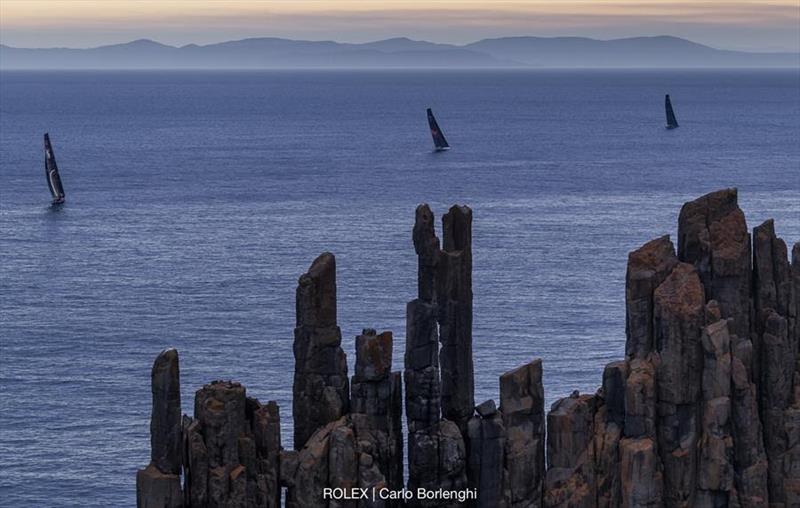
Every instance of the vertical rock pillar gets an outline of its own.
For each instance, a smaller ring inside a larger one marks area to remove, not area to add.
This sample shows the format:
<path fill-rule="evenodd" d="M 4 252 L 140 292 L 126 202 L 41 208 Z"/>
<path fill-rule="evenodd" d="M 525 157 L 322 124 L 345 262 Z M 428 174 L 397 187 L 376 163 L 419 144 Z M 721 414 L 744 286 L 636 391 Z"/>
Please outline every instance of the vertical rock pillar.
<path fill-rule="evenodd" d="M 356 338 L 356 361 L 355 374 L 352 379 L 351 409 L 353 413 L 366 414 L 369 418 L 370 426 L 387 436 L 386 449 L 374 454 L 378 469 L 386 476 L 386 481 L 389 487 L 396 490 L 402 488 L 403 482 L 402 392 L 401 383 L 401 376 L 399 372 L 391 372 L 393 344 L 392 333 L 388 331 L 378 334 L 372 329 L 365 329 L 362 334 Z"/>
<path fill-rule="evenodd" d="M 528 363 L 504 374 L 500 378 L 500 409 L 506 434 L 503 473 L 503 499 L 506 507 L 511 508 L 541 507 L 545 472 L 545 435 L 544 390 L 542 382 L 542 359 L 536 359 Z"/>
<path fill-rule="evenodd" d="M 465 417 L 463 431 L 453 422 L 441 419 L 440 412 L 443 406 L 439 366 L 440 356 L 439 351 L 437 319 L 451 322 L 449 337 L 458 337 L 463 324 L 456 319 L 462 313 L 454 312 L 462 308 L 451 301 L 444 316 L 438 302 L 440 296 L 450 300 L 450 294 L 442 289 L 457 286 L 460 280 L 456 272 L 457 263 L 442 262 L 444 254 L 439 248 L 439 241 L 435 234 L 433 214 L 427 205 L 421 205 L 416 209 L 413 241 L 419 261 L 418 276 L 418 298 L 408 303 L 405 360 L 406 415 L 409 433 L 408 442 L 409 475 L 407 488 L 454 489 L 465 488 L 467 484 L 466 467 L 466 449 L 464 441 L 467 421 L 473 410 L 471 398 L 469 412 L 457 405 L 464 398 L 453 382 L 461 378 L 462 373 L 455 369 L 461 354 L 453 348 L 440 359 L 448 364 L 450 408 L 459 407 L 459 414 Z M 425 503 L 414 500 L 411 505 L 438 505 L 435 501 Z M 465 258 L 454 252 L 454 258 L 460 262 Z M 460 235 L 455 245 L 464 245 Z M 440 283 L 440 276 L 444 277 L 450 282 Z M 471 350 L 470 346 L 470 384 L 471 388 Z M 470 321 L 471 325 L 471 288 L 470 284 Z M 454 231 L 463 232 L 463 227 L 456 227 Z"/>
<path fill-rule="evenodd" d="M 476 407 L 477 414 L 468 421 L 469 451 L 468 462 L 469 476 L 469 487 L 477 491 L 477 498 L 469 504 L 478 508 L 495 508 L 502 505 L 503 495 L 503 482 L 505 443 L 506 438 L 502 415 L 498 412 L 494 400 L 489 400 Z"/>
<path fill-rule="evenodd" d="M 750 297 L 751 257 L 750 240 L 744 215 L 738 205 L 738 192 L 733 188 L 709 193 L 695 200 L 685 203 L 681 209 L 678 222 L 678 256 L 680 261 L 692 264 L 696 269 L 704 287 L 706 300 L 717 300 L 723 318 L 732 319 L 731 332 L 740 339 L 748 339 L 750 330 Z"/>
<path fill-rule="evenodd" d="M 453 206 L 443 217 L 443 247 L 440 255 L 436 282 L 439 316 L 441 348 L 440 352 L 442 411 L 442 417 L 456 423 L 462 431 L 462 435 L 466 436 L 467 423 L 474 410 L 474 390 L 472 344 L 472 255 L 471 244 L 472 212 L 470 208 L 465 206 Z"/>
<path fill-rule="evenodd" d="M 796 477 L 800 476 L 797 472 L 791 472 L 784 464 L 785 455 L 791 445 L 789 441 L 798 431 L 792 428 L 794 424 L 786 413 L 792 403 L 795 368 L 797 362 L 798 340 L 796 333 L 796 308 L 791 266 L 788 260 L 786 244 L 775 235 L 773 220 L 769 220 L 753 229 L 753 301 L 754 305 L 753 336 L 758 346 L 757 363 L 761 417 L 764 428 L 764 440 L 768 464 L 769 499 L 771 504 L 787 504 L 785 484 L 789 475 Z"/>
<path fill-rule="evenodd" d="M 294 438 L 294 449 L 300 450 L 315 430 L 338 419 L 349 411 L 349 385 L 346 356 L 341 347 L 341 332 L 337 324 L 336 297 L 336 266 L 333 254 L 324 253 L 315 259 L 308 271 L 300 277 L 296 293 L 296 327 L 294 331 L 294 348 L 295 366 L 293 392 Z"/>
<path fill-rule="evenodd" d="M 699 450 L 696 507 L 701 508 L 711 508 L 719 506 L 729 506 L 734 498 L 734 450 L 731 432 L 731 363 L 730 340 L 727 320 L 720 320 L 705 327 L 702 334 L 702 344 L 704 355 L 704 362 L 702 378 L 702 435 L 698 445 Z"/>
<path fill-rule="evenodd" d="M 656 290 L 654 296 L 654 340 L 661 359 L 656 368 L 658 403 L 658 448 L 664 468 L 664 501 L 667 506 L 690 507 L 693 503 L 696 487 L 696 446 L 699 436 L 698 406 L 703 365 L 703 355 L 701 333 L 705 317 L 705 301 L 703 287 L 694 267 L 685 263 L 677 265 L 666 279 Z"/>
<path fill-rule="evenodd" d="M 182 428 L 178 352 L 174 349 L 168 349 L 161 352 L 154 362 L 151 373 L 152 409 L 150 430 L 151 434 L 151 462 L 146 468 L 136 473 L 137 508 L 177 508 L 183 505 L 180 477 L 182 462 L 181 448 L 183 439 Z"/>

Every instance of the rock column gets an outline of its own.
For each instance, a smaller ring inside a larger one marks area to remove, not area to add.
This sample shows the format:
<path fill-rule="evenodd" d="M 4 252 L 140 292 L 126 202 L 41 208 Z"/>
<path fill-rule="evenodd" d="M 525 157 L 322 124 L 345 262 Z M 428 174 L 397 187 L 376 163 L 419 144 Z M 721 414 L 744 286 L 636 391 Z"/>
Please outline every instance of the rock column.
<path fill-rule="evenodd" d="M 470 505 L 480 508 L 495 508 L 502 505 L 503 499 L 503 479 L 505 444 L 506 438 L 502 415 L 498 412 L 494 400 L 489 400 L 476 407 L 477 414 L 470 419 L 468 424 L 469 444 L 469 486 L 477 491 L 477 499 Z"/>
<path fill-rule="evenodd" d="M 660 360 L 656 368 L 658 404 L 658 448 L 664 468 L 664 501 L 668 506 L 683 507 L 692 507 L 696 486 L 696 444 L 699 437 L 698 407 L 703 359 L 701 339 L 701 332 L 705 316 L 705 301 L 703 287 L 694 267 L 685 263 L 677 265 L 666 279 L 656 290 L 654 296 L 654 337 Z"/>
<path fill-rule="evenodd" d="M 380 471 L 385 472 L 387 484 L 394 489 L 400 489 L 403 485 L 402 393 L 400 372 L 391 372 L 393 346 L 392 333 L 388 331 L 378 334 L 372 329 L 365 329 L 362 334 L 356 338 L 356 369 L 352 381 L 351 412 L 367 415 L 376 432 L 386 435 L 386 443 L 380 453 L 376 453 L 374 458 Z"/>
<path fill-rule="evenodd" d="M 593 444 L 594 422 L 597 400 L 593 395 L 580 395 L 576 392 L 569 397 L 560 399 L 554 403 L 547 417 L 547 457 L 548 469 L 546 475 L 543 507 L 556 507 L 593 508 L 596 504 L 596 486 L 594 474 L 594 448 Z"/>
<path fill-rule="evenodd" d="M 448 261 L 443 261 L 445 254 L 439 247 L 439 241 L 435 234 L 433 214 L 427 205 L 420 205 L 416 211 L 413 240 L 419 260 L 418 287 L 418 298 L 408 303 L 405 362 L 406 410 L 408 428 L 409 490 L 420 487 L 449 490 L 467 488 L 465 433 L 468 419 L 472 414 L 471 333 L 469 351 L 469 384 L 459 387 L 458 382 L 464 382 L 465 369 L 458 366 L 464 359 L 463 352 L 454 347 L 463 336 L 465 310 L 463 299 L 465 288 L 469 287 L 469 327 L 471 331 L 471 282 L 466 286 L 463 270 L 471 266 L 471 249 L 466 246 L 464 234 L 468 229 L 459 216 L 447 229 L 453 235 L 448 241 L 452 251 Z M 448 409 L 462 419 L 463 431 L 452 421 L 440 419 L 444 403 L 439 367 L 440 360 L 448 365 Z M 437 321 L 446 323 L 448 352 L 439 354 Z M 444 506 L 448 504 L 414 500 L 411 505 Z M 468 410 L 461 405 L 470 398 Z M 468 387 L 469 397 L 463 395 Z"/>
<path fill-rule="evenodd" d="M 711 508 L 719 506 L 729 506 L 736 499 L 734 484 L 734 445 L 731 433 L 731 362 L 730 339 L 727 320 L 720 320 L 703 328 L 702 341 L 704 360 L 702 379 L 702 435 L 698 445 L 699 452 L 698 461 L 697 491 L 695 505 L 699 508 Z"/>
<path fill-rule="evenodd" d="M 146 468 L 136 473 L 137 508 L 176 508 L 184 505 L 180 479 L 182 460 L 181 450 L 183 437 L 182 432 L 179 367 L 178 352 L 174 349 L 168 349 L 160 352 L 153 365 L 151 375 L 152 409 L 150 429 L 151 435 L 151 462 Z"/>
<path fill-rule="evenodd" d="M 503 501 L 508 508 L 541 507 L 545 472 L 545 434 L 544 391 L 542 383 L 542 359 L 536 359 L 500 376 L 500 410 L 506 435 L 503 472 Z"/>
<path fill-rule="evenodd" d="M 787 420 L 787 411 L 792 403 L 795 366 L 797 362 L 798 340 L 795 334 L 796 317 L 795 296 L 792 277 L 792 269 L 789 263 L 785 243 L 775 235 L 773 222 L 770 220 L 753 229 L 753 296 L 754 306 L 753 335 L 758 346 L 758 368 L 761 418 L 764 426 L 764 440 L 768 463 L 768 475 L 769 497 L 771 504 L 785 504 L 787 500 L 785 484 L 790 476 L 799 476 L 786 469 L 784 462 L 786 453 L 790 446 L 789 440 L 794 422 Z"/>
<path fill-rule="evenodd" d="M 336 268 L 334 255 L 325 253 L 315 259 L 308 271 L 300 277 L 296 294 L 296 327 L 294 331 L 294 347 L 295 365 L 293 395 L 294 433 L 294 448 L 300 450 L 313 432 L 324 425 L 338 419 L 349 411 L 349 386 L 346 357 L 341 347 L 341 332 L 337 324 L 336 301 Z"/>
<path fill-rule="evenodd" d="M 471 243 L 472 210 L 465 206 L 453 206 L 443 217 L 443 247 L 440 255 L 436 282 L 439 316 L 441 351 L 440 349 L 442 417 L 455 422 L 466 437 L 466 425 L 474 410 L 474 390 L 472 344 L 472 257 Z"/>

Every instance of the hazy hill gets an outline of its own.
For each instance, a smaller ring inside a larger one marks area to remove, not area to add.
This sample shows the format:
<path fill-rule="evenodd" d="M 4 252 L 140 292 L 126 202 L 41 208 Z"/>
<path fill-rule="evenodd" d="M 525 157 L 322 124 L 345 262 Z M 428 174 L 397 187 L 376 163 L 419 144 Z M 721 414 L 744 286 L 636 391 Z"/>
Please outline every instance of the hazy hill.
<path fill-rule="evenodd" d="M 170 46 L 144 39 L 126 43 L 86 49 L 51 48 L 43 49 L 17 48 L 0 45 L 0 69 L 256 69 L 279 68 L 376 68 L 409 67 L 442 68 L 543 67 L 579 68 L 586 67 L 800 67 L 800 54 L 784 53 L 754 53 L 720 50 L 675 37 L 661 36 L 606 40 L 572 37 L 513 37 L 484 40 L 461 46 L 398 38 L 360 44 L 342 43 L 331 41 L 307 41 L 276 38 L 254 38 L 204 45 Z"/>
<path fill-rule="evenodd" d="M 753 53 L 715 49 L 680 38 L 668 36 L 657 36 L 604 40 L 576 37 L 556 37 L 552 38 L 530 37 L 514 37 L 483 40 L 464 46 L 468 49 L 517 61 L 526 65 L 548 67 L 752 67 L 800 67 L 800 54 L 784 53 Z"/>

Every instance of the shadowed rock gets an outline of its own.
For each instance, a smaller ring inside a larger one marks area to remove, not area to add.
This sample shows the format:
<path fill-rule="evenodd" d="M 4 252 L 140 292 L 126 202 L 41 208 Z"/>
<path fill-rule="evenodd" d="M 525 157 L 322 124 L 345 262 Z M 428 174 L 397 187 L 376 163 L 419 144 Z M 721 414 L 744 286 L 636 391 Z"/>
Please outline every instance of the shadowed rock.
<path fill-rule="evenodd" d="M 692 265 L 680 262 L 656 290 L 654 296 L 655 341 L 660 360 L 656 368 L 658 403 L 658 449 L 664 469 L 664 502 L 670 506 L 691 506 L 696 488 L 696 457 L 695 448 L 699 435 L 698 406 L 703 359 L 701 339 L 701 329 L 704 323 L 705 313 L 704 290 L 696 271 Z"/>
<path fill-rule="evenodd" d="M 798 340 L 795 335 L 796 319 L 795 293 L 793 284 L 792 269 L 787 257 L 787 249 L 785 243 L 775 235 L 773 220 L 769 220 L 753 229 L 753 293 L 754 315 L 753 335 L 756 352 L 756 373 L 759 385 L 761 419 L 763 423 L 765 449 L 768 461 L 768 479 L 770 504 L 786 503 L 785 486 L 788 472 L 784 463 L 787 450 L 791 447 L 787 427 L 786 413 L 792 403 L 795 366 L 797 362 Z"/>
<path fill-rule="evenodd" d="M 414 246 L 419 258 L 418 298 L 408 303 L 405 361 L 406 413 L 408 429 L 409 490 L 421 487 L 433 489 L 461 489 L 467 486 L 466 446 L 467 422 L 473 411 L 471 328 L 472 311 L 471 274 L 471 213 L 468 208 L 454 207 L 443 220 L 445 227 L 445 251 L 441 250 L 435 234 L 433 214 L 426 204 L 417 208 L 413 233 Z M 413 500 L 410 505 L 431 506 L 449 506 L 447 502 Z M 461 427 L 448 420 L 439 420 L 446 408 L 450 415 L 457 418 Z M 447 393 L 444 392 L 443 384 L 447 384 Z"/>
<path fill-rule="evenodd" d="M 785 244 L 776 237 L 772 220 L 754 228 L 752 247 L 734 189 L 712 193 L 684 205 L 679 218 L 678 257 L 668 237 L 657 238 L 629 254 L 626 278 L 626 360 L 607 364 L 596 395 L 574 395 L 556 401 L 547 417 L 547 470 L 541 360 L 536 360 L 500 376 L 500 409 L 490 400 L 473 408 L 472 363 L 471 210 L 454 206 L 443 218 L 443 248 L 435 236 L 433 214 L 425 204 L 417 208 L 413 237 L 419 260 L 418 297 L 407 305 L 405 375 L 410 489 L 457 490 L 473 487 L 479 495 L 473 506 L 524 507 L 800 507 L 800 363 L 797 319 L 800 311 L 800 244 L 795 244 L 789 265 Z M 397 506 L 402 503 L 322 499 L 324 488 L 398 488 L 402 487 L 401 376 L 392 372 L 392 335 L 367 329 L 356 340 L 355 372 L 350 384 L 336 319 L 335 260 L 323 253 L 300 280 L 297 293 L 296 364 L 294 392 L 296 451 L 281 450 L 278 407 L 249 398 L 239 383 L 217 381 L 203 387 L 195 396 L 195 419 L 180 416 L 177 352 L 168 350 L 159 355 L 153 367 L 152 463 L 137 473 L 137 505 L 150 507 L 281 506 L 280 487 L 288 488 L 287 507 Z M 409 506 L 458 506 L 457 500 L 414 500 Z"/>
<path fill-rule="evenodd" d="M 178 354 L 175 349 L 168 349 L 161 352 L 154 362 L 151 375 L 152 405 L 152 412 L 150 429 L 151 435 L 151 462 L 163 473 L 180 474 L 181 470 L 182 423 L 181 412 L 179 364 Z"/>
<path fill-rule="evenodd" d="M 407 306 L 406 348 L 405 353 L 405 367 L 404 374 L 405 384 L 407 425 L 410 433 L 426 429 L 438 423 L 440 416 L 440 389 L 438 347 L 438 333 L 436 317 L 436 307 L 429 303 L 419 300 L 412 300 Z"/>
<path fill-rule="evenodd" d="M 698 444 L 699 451 L 697 489 L 695 507 L 705 507 L 727 506 L 735 499 L 734 484 L 734 457 L 733 438 L 730 432 L 731 404 L 731 364 L 730 339 L 727 320 L 721 320 L 704 328 L 702 338 L 704 361 L 702 384 L 702 436 Z"/>
<path fill-rule="evenodd" d="M 299 278 L 296 297 L 296 327 L 294 331 L 294 347 L 295 365 L 293 395 L 294 429 L 294 447 L 299 450 L 316 429 L 338 419 L 349 411 L 349 386 L 346 357 L 341 347 L 341 333 L 336 321 L 336 268 L 334 255 L 325 253 L 315 259 L 308 272 Z"/>
<path fill-rule="evenodd" d="M 400 372 L 391 373 L 393 340 L 391 332 L 376 333 L 374 329 L 365 329 L 362 334 L 356 338 L 356 373 L 352 379 L 352 387 L 351 404 L 352 412 L 366 415 L 376 442 L 383 448 L 378 452 L 372 450 L 368 460 L 393 489 L 401 489 L 403 484 L 402 392 Z"/>
<path fill-rule="evenodd" d="M 544 458 L 545 436 L 544 393 L 542 382 L 542 359 L 536 359 L 528 363 L 504 374 L 500 378 L 500 409 L 506 434 L 504 457 L 504 488 L 503 499 L 508 508 L 519 508 L 531 506 L 541 506 L 545 467 Z"/>
<path fill-rule="evenodd" d="M 640 359 L 636 359 L 630 362 L 624 401 L 625 408 L 624 435 L 632 438 L 649 437 L 655 438 L 656 433 L 656 400 L 655 369 L 651 362 Z"/>
<path fill-rule="evenodd" d="M 162 473 L 152 462 L 147 468 L 137 471 L 136 480 L 137 502 L 137 508 L 179 508 L 183 506 L 183 499 L 181 489 L 180 477 L 176 474 Z"/>
<path fill-rule="evenodd" d="M 422 204 L 417 207 L 415 214 L 415 220 L 412 237 L 415 250 L 418 256 L 418 298 L 423 301 L 435 303 L 436 295 L 435 279 L 440 253 L 440 245 L 439 240 L 435 233 L 434 215 L 427 204 Z"/>
<path fill-rule="evenodd" d="M 454 423 L 447 420 L 442 420 L 431 428 L 409 434 L 408 440 L 409 454 L 409 472 L 408 488 L 414 490 L 421 488 L 433 490 L 460 490 L 468 488 L 466 461 L 466 448 L 460 431 Z M 409 506 L 438 507 L 449 507 L 462 506 L 454 500 L 448 501 L 422 500 L 414 499 L 408 503 Z"/>
<path fill-rule="evenodd" d="M 714 299 L 718 302 L 723 318 L 733 318 L 732 332 L 739 337 L 746 338 L 749 333 L 751 263 L 750 239 L 744 215 L 738 205 L 737 189 L 726 189 L 710 193 L 683 205 L 679 216 L 678 233 L 678 256 L 680 260 L 694 265 L 705 288 L 706 300 Z"/>
<path fill-rule="evenodd" d="M 596 485 L 594 473 L 594 449 L 593 445 L 594 423 L 597 401 L 596 396 L 580 395 L 576 392 L 569 397 L 560 399 L 554 403 L 547 417 L 547 456 L 548 468 L 545 481 L 543 507 L 594 507 L 596 502 Z"/>
<path fill-rule="evenodd" d="M 663 478 L 654 440 L 650 438 L 625 438 L 620 441 L 620 453 L 621 459 L 620 463 L 622 483 L 622 507 L 626 508 L 643 507 L 658 507 L 663 506 Z"/>
<path fill-rule="evenodd" d="M 594 443 L 596 488 L 598 508 L 608 508 L 620 506 L 621 502 L 621 485 L 619 443 L 623 434 L 625 414 L 625 401 L 626 381 L 628 374 L 628 364 L 625 360 L 608 364 L 604 370 L 600 401 L 595 417 L 594 425 L 595 431 Z"/>
<path fill-rule="evenodd" d="M 440 330 L 439 337 L 441 345 L 440 353 L 442 417 L 456 423 L 465 436 L 467 422 L 472 414 L 474 405 L 474 391 L 472 345 L 472 265 L 471 236 L 472 212 L 470 208 L 465 206 L 453 206 L 443 217 L 443 248 L 440 252 L 436 280 L 436 292 Z"/>
<path fill-rule="evenodd" d="M 498 412 L 493 400 L 489 400 L 476 407 L 477 414 L 470 419 L 468 424 L 469 450 L 468 464 L 469 468 L 469 486 L 477 491 L 478 498 L 470 505 L 482 508 L 494 508 L 501 505 L 503 498 L 503 481 L 505 442 L 506 441 L 502 415 Z"/>
<path fill-rule="evenodd" d="M 629 254 L 626 277 L 626 356 L 643 358 L 654 349 L 653 338 L 653 295 L 656 289 L 664 280 L 678 262 L 673 245 L 668 236 L 664 236 L 646 244 Z"/>

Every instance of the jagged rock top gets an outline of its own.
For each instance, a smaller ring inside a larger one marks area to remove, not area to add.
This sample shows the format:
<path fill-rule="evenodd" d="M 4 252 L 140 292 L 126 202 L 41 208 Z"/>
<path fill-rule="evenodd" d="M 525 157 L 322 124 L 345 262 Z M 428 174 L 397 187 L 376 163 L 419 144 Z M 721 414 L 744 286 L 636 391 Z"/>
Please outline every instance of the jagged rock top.
<path fill-rule="evenodd" d="M 467 206 L 453 205 L 443 217 L 443 251 L 450 252 L 466 251 L 471 252 L 471 238 L 472 210 Z"/>
<path fill-rule="evenodd" d="M 337 320 L 336 297 L 336 264 L 334 255 L 326 252 L 315 258 L 308 271 L 299 278 L 297 292 L 296 326 L 323 327 L 336 326 Z"/>
<path fill-rule="evenodd" d="M 747 229 L 744 215 L 738 205 L 737 190 L 733 188 L 713 192 L 683 205 L 679 217 L 679 237 L 678 254 L 681 261 L 696 262 L 704 258 L 703 254 L 713 245 L 714 253 L 714 270 L 717 275 L 723 275 L 726 266 L 735 269 L 736 263 L 744 253 L 749 252 Z"/>
<path fill-rule="evenodd" d="M 641 247 L 629 253 L 628 262 L 628 268 L 629 278 L 646 278 L 650 277 L 655 273 L 665 273 L 670 271 L 678 261 L 672 242 L 668 234 L 646 243 Z"/>
<path fill-rule="evenodd" d="M 685 263 L 679 263 L 656 290 L 654 294 L 654 300 L 661 309 L 668 310 L 675 316 L 692 316 L 704 312 L 705 297 L 704 290 L 696 271 L 692 265 Z"/>
<path fill-rule="evenodd" d="M 739 210 L 738 203 L 738 192 L 736 188 L 728 188 L 709 193 L 698 198 L 692 201 L 686 202 L 682 207 L 679 216 L 679 222 L 690 220 L 702 219 L 702 222 L 707 225 L 718 220 L 733 211 Z"/>
<path fill-rule="evenodd" d="M 412 236 L 416 252 L 420 256 L 426 256 L 439 249 L 439 241 L 435 234 L 434 215 L 428 204 L 421 204 L 416 208 L 415 215 L 415 221 Z"/>

